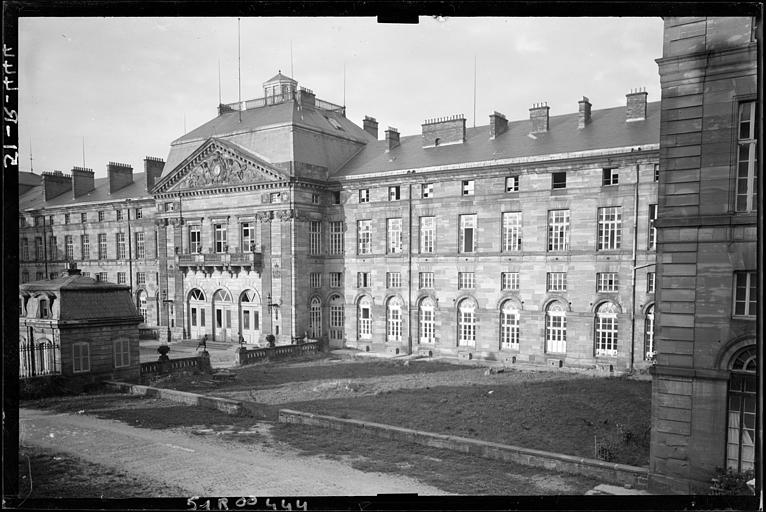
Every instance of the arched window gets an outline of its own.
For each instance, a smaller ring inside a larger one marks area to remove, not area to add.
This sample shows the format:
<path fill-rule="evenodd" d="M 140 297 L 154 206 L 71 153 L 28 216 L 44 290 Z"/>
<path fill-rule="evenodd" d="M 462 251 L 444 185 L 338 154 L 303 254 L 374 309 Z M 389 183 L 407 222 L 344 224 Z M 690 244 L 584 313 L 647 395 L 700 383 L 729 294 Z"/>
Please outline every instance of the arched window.
<path fill-rule="evenodd" d="M 231 302 L 231 296 L 227 290 L 223 289 L 218 289 L 214 294 L 213 301 L 216 302 Z"/>
<path fill-rule="evenodd" d="M 507 301 L 502 305 L 500 317 L 500 343 L 501 349 L 506 349 L 519 350 L 519 312 L 515 305 L 512 301 Z"/>
<path fill-rule="evenodd" d="M 655 355 L 654 336 L 654 304 L 646 308 L 644 327 L 644 347 L 645 359 L 649 360 L 653 359 Z"/>
<path fill-rule="evenodd" d="M 476 305 L 474 301 L 470 299 L 463 299 L 458 305 L 458 346 L 475 346 L 476 334 Z"/>
<path fill-rule="evenodd" d="M 616 356 L 618 344 L 618 308 L 613 302 L 604 302 L 596 309 L 595 326 L 595 352 L 596 356 Z"/>
<path fill-rule="evenodd" d="M 566 311 L 563 305 L 559 302 L 553 302 L 546 308 L 546 353 L 566 353 Z"/>
<path fill-rule="evenodd" d="M 342 340 L 344 336 L 344 307 L 343 298 L 339 295 L 335 295 L 329 300 L 330 310 L 330 340 Z"/>
<path fill-rule="evenodd" d="M 203 292 L 199 289 L 195 288 L 190 291 L 189 296 L 189 300 L 193 300 L 204 301 L 206 300 Z"/>
<path fill-rule="evenodd" d="M 139 313 L 143 318 L 143 323 L 147 323 L 148 319 L 147 316 L 148 312 L 147 303 L 147 295 L 145 291 L 141 290 L 138 295 L 138 305 Z"/>
<path fill-rule="evenodd" d="M 322 322 L 321 311 L 321 300 L 317 297 L 313 297 L 310 302 L 309 334 L 314 339 L 315 339 L 321 336 L 321 326 Z"/>
<path fill-rule="evenodd" d="M 387 341 L 401 341 L 402 337 L 402 315 L 401 311 L 402 305 L 401 300 L 397 297 L 391 297 L 387 303 Z"/>
<path fill-rule="evenodd" d="M 257 294 L 252 290 L 246 290 L 241 294 L 240 299 L 241 303 L 255 303 L 259 302 Z"/>
<path fill-rule="evenodd" d="M 434 300 L 430 297 L 426 297 L 421 300 L 419 307 L 419 335 L 420 343 L 435 343 L 435 305 Z"/>
<path fill-rule="evenodd" d="M 372 335 L 372 300 L 367 296 L 363 296 L 358 303 L 358 335 L 360 339 L 371 339 Z"/>
<path fill-rule="evenodd" d="M 728 396 L 728 413 L 726 463 L 727 467 L 739 472 L 754 468 L 755 462 L 755 436 L 757 395 L 757 359 L 755 346 L 751 345 L 737 353 L 730 364 L 730 372 Z"/>

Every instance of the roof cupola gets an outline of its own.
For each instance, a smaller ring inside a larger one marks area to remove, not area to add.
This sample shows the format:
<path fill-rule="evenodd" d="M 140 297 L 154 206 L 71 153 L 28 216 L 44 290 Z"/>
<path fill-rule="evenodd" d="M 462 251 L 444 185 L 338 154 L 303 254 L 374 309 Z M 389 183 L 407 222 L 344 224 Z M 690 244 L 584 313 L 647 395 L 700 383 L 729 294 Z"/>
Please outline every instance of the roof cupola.
<path fill-rule="evenodd" d="M 274 76 L 263 84 L 264 90 L 264 96 L 266 99 L 267 104 L 274 104 L 283 102 L 292 99 L 297 89 L 297 81 L 282 74 L 280 69 L 277 75 Z"/>

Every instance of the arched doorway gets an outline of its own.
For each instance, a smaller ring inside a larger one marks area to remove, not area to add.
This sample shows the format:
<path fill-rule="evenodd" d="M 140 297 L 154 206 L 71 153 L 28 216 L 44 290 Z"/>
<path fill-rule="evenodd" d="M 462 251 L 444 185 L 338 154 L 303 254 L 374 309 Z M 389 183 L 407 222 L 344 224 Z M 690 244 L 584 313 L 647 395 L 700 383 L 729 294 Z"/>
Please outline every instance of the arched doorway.
<path fill-rule="evenodd" d="M 387 334 L 386 341 L 393 342 L 401 342 L 402 338 L 402 301 L 397 297 L 393 297 L 388 300 L 387 307 Z"/>
<path fill-rule="evenodd" d="M 613 302 L 604 302 L 598 306 L 596 310 L 595 323 L 595 356 L 616 356 L 618 352 L 618 308 Z"/>
<path fill-rule="evenodd" d="M 562 354 L 566 353 L 566 309 L 560 302 L 554 301 L 548 305 L 545 316 L 546 320 L 546 329 L 545 352 L 550 353 Z"/>
<path fill-rule="evenodd" d="M 224 289 L 220 289 L 215 292 L 213 297 L 214 319 L 214 339 L 220 341 L 230 340 L 232 337 L 231 327 L 232 328 L 231 314 L 232 310 L 232 301 L 230 293 Z"/>
<path fill-rule="evenodd" d="M 430 297 L 425 297 L 420 301 L 419 308 L 419 342 L 431 344 L 435 342 L 435 301 Z"/>
<path fill-rule="evenodd" d="M 506 300 L 502 305 L 500 313 L 500 349 L 519 350 L 520 329 L 519 324 L 519 311 L 515 303 L 510 300 Z"/>
<path fill-rule="evenodd" d="M 476 340 L 476 303 L 471 298 L 467 298 L 460 301 L 458 305 L 458 346 L 474 347 Z"/>
<path fill-rule="evenodd" d="M 728 390 L 726 466 L 737 472 L 741 472 L 755 468 L 755 451 L 757 392 L 757 359 L 756 348 L 753 344 L 739 351 L 732 359 L 729 365 L 730 374 Z"/>
<path fill-rule="evenodd" d="M 330 313 L 329 338 L 330 342 L 339 342 L 343 340 L 344 334 L 344 307 L 343 298 L 339 295 L 334 295 L 329 299 Z"/>
<path fill-rule="evenodd" d="M 188 298 L 189 322 L 189 334 L 190 338 L 201 338 L 206 332 L 206 320 L 205 316 L 206 300 L 204 293 L 199 289 L 195 288 L 190 291 Z"/>
<path fill-rule="evenodd" d="M 364 340 L 370 340 L 372 337 L 372 299 L 368 296 L 363 296 L 358 302 L 358 338 Z"/>
<path fill-rule="evenodd" d="M 258 294 L 253 290 L 245 290 L 240 296 L 240 331 L 246 343 L 253 344 L 258 342 L 260 334 L 260 300 Z"/>
<path fill-rule="evenodd" d="M 322 309 L 321 299 L 315 296 L 310 300 L 309 334 L 312 339 L 317 339 L 321 336 L 322 328 Z"/>
<path fill-rule="evenodd" d="M 139 290 L 137 298 L 137 306 L 139 313 L 143 318 L 142 322 L 145 324 L 148 324 L 148 315 L 147 294 L 145 290 Z"/>

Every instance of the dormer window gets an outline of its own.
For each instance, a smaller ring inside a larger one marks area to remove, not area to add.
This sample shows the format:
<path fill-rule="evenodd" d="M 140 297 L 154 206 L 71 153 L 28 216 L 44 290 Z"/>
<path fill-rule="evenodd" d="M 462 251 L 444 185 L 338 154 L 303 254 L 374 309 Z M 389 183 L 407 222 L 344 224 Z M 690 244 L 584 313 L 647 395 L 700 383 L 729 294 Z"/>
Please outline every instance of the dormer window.
<path fill-rule="evenodd" d="M 39 304 L 40 318 L 46 319 L 50 318 L 50 303 L 48 299 L 40 299 Z"/>

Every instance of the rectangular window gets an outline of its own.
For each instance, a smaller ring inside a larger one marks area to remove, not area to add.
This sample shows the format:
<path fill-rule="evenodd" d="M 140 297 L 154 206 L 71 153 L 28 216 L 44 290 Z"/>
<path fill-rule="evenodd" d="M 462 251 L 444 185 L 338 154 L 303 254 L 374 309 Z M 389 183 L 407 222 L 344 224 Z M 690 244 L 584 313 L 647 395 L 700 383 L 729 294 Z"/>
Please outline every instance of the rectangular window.
<path fill-rule="evenodd" d="M 193 225 L 189 227 L 189 233 L 190 253 L 200 253 L 202 249 L 201 233 L 201 229 L 199 225 Z"/>
<path fill-rule="evenodd" d="M 519 291 L 519 272 L 502 272 L 501 275 L 501 289 L 504 291 Z"/>
<path fill-rule="evenodd" d="M 402 286 L 401 277 L 401 272 L 387 272 L 386 276 L 387 284 L 387 288 L 399 288 Z"/>
<path fill-rule="evenodd" d="M 43 280 L 45 279 L 45 275 L 44 272 L 36 272 L 36 280 L 38 281 Z M 48 318 L 48 316 L 45 316 L 42 318 Z M 46 303 L 47 305 L 47 300 Z M 47 315 L 47 313 L 45 314 Z"/>
<path fill-rule="evenodd" d="M 321 221 L 310 221 L 309 226 L 309 254 L 314 255 L 319 255 L 321 250 Z"/>
<path fill-rule="evenodd" d="M 362 255 L 371 254 L 371 220 L 361 220 L 357 222 L 358 242 L 358 254 Z"/>
<path fill-rule="evenodd" d="M 506 192 L 519 192 L 519 176 L 510 176 L 505 178 L 505 186 Z"/>
<path fill-rule="evenodd" d="M 126 272 L 118 272 L 117 275 L 117 284 L 126 284 Z"/>
<path fill-rule="evenodd" d="M 602 186 L 618 185 L 619 180 L 619 176 L 617 168 L 602 168 Z"/>
<path fill-rule="evenodd" d="M 569 226 L 570 214 L 569 210 L 550 210 L 548 217 L 548 251 L 565 251 L 569 249 Z"/>
<path fill-rule="evenodd" d="M 103 222 L 105 219 L 105 212 L 101 210 L 99 210 L 98 213 L 98 222 Z"/>
<path fill-rule="evenodd" d="M 129 341 L 126 339 L 120 339 L 113 342 L 114 362 L 114 367 L 117 368 L 126 367 L 130 365 L 129 356 Z"/>
<path fill-rule="evenodd" d="M 214 248 L 216 253 L 223 253 L 228 252 L 227 237 L 227 226 L 223 224 L 214 224 L 214 240 L 215 246 Z"/>
<path fill-rule="evenodd" d="M 126 237 L 125 233 L 115 233 L 116 241 L 116 249 L 117 259 L 122 260 L 126 259 Z"/>
<path fill-rule="evenodd" d="M 329 272 L 329 278 L 330 282 L 329 283 L 330 287 L 335 288 L 339 288 L 343 286 L 343 278 L 342 280 L 343 274 L 340 272 Z"/>
<path fill-rule="evenodd" d="M 618 273 L 597 273 L 597 292 L 603 292 L 601 293 L 612 292 L 617 292 L 619 284 L 618 281 Z"/>
<path fill-rule="evenodd" d="M 135 219 L 142 219 L 142 208 L 135 208 Z"/>
<path fill-rule="evenodd" d="M 655 226 L 655 222 L 657 218 L 658 212 L 657 204 L 649 204 L 648 223 L 648 250 L 656 250 L 657 234 L 657 229 Z"/>
<path fill-rule="evenodd" d="M 736 198 L 736 212 L 752 212 L 757 210 L 757 153 L 758 123 L 756 101 L 748 101 L 739 104 L 739 119 L 738 142 Z"/>
<path fill-rule="evenodd" d="M 470 196 L 474 195 L 474 192 L 475 180 L 463 180 L 462 183 L 462 195 L 465 196 Z"/>
<path fill-rule="evenodd" d="M 66 259 L 70 261 L 74 259 L 74 255 L 73 236 L 71 235 L 65 235 L 65 255 Z"/>
<path fill-rule="evenodd" d="M 29 274 L 27 271 L 23 271 L 21 274 L 21 281 L 22 283 L 26 283 L 29 282 Z"/>
<path fill-rule="evenodd" d="M 136 279 L 137 285 L 141 286 L 146 285 L 146 273 L 144 272 L 137 272 L 136 275 Z"/>
<path fill-rule="evenodd" d="M 65 224 L 69 224 L 70 222 L 70 215 L 69 213 L 65 213 L 64 216 L 64 222 Z"/>
<path fill-rule="evenodd" d="M 567 289 L 566 276 L 566 272 L 547 272 L 547 284 L 546 288 L 548 292 L 565 292 Z"/>
<path fill-rule="evenodd" d="M 372 286 L 371 277 L 371 272 L 357 272 L 357 288 L 367 288 Z"/>
<path fill-rule="evenodd" d="M 43 241 L 41 237 L 36 237 L 35 240 L 35 256 L 36 260 L 40 261 L 44 259 L 44 250 Z"/>
<path fill-rule="evenodd" d="M 431 216 L 420 217 L 420 253 L 434 253 L 435 228 L 435 217 Z"/>
<path fill-rule="evenodd" d="M 653 166 L 653 179 L 656 183 L 657 182 L 659 181 L 660 173 L 660 168 L 659 163 L 655 163 Z"/>
<path fill-rule="evenodd" d="M 552 175 L 552 189 L 566 189 L 566 172 L 553 172 Z"/>
<path fill-rule="evenodd" d="M 21 240 L 21 259 L 25 261 L 29 260 L 29 246 L 28 239 L 24 238 L 22 239 Z"/>
<path fill-rule="evenodd" d="M 80 218 L 81 216 L 81 223 L 86 223 L 87 221 L 87 213 L 81 213 Z"/>
<path fill-rule="evenodd" d="M 119 210 L 116 210 L 116 220 L 119 221 L 123 220 L 123 212 L 121 209 L 117 209 Z"/>
<path fill-rule="evenodd" d="M 607 207 L 598 209 L 598 245 L 597 250 L 615 250 L 620 248 L 621 242 L 621 207 Z"/>
<path fill-rule="evenodd" d="M 319 194 L 312 194 L 311 198 L 312 204 L 319 204 L 320 202 L 320 198 Z"/>
<path fill-rule="evenodd" d="M 58 259 L 57 258 L 57 249 L 58 251 L 57 243 L 57 239 L 55 236 L 51 236 L 50 238 L 49 236 L 49 251 L 50 257 L 54 260 Z"/>
<path fill-rule="evenodd" d="M 97 234 L 98 238 L 98 259 L 107 259 L 107 236 L 105 233 Z"/>
<path fill-rule="evenodd" d="M 646 276 L 647 282 L 646 293 L 655 293 L 655 284 L 656 276 L 655 272 L 647 272 Z"/>
<path fill-rule="evenodd" d="M 84 277 L 88 277 L 89 279 L 90 275 L 90 272 L 87 272 L 83 271 L 82 273 L 81 271 L 81 275 Z"/>
<path fill-rule="evenodd" d="M 89 235 L 85 234 L 81 236 L 81 259 L 86 260 L 90 259 L 90 254 Z"/>
<path fill-rule="evenodd" d="M 389 186 L 388 189 L 388 195 L 389 201 L 393 201 L 400 200 L 400 186 Z"/>
<path fill-rule="evenodd" d="M 506 212 L 502 214 L 502 224 L 503 228 L 502 239 L 502 247 L 504 252 L 516 251 L 520 251 L 522 238 L 521 237 L 521 226 L 522 212 Z"/>
<path fill-rule="evenodd" d="M 426 198 L 430 198 L 434 197 L 433 187 L 434 187 L 433 183 L 429 183 L 427 184 L 422 184 L 421 187 L 421 197 L 425 199 Z"/>
<path fill-rule="evenodd" d="M 246 253 L 251 252 L 255 252 L 257 249 L 255 231 L 255 227 L 254 223 L 250 222 L 242 222 L 241 225 L 241 248 L 242 252 Z"/>
<path fill-rule="evenodd" d="M 145 247 L 144 232 L 137 232 L 135 235 L 135 252 L 136 258 L 142 259 L 146 257 Z"/>
<path fill-rule="evenodd" d="M 100 272 L 96 273 L 96 280 L 100 282 L 104 282 L 108 281 L 108 273 L 106 272 Z"/>
<path fill-rule="evenodd" d="M 369 189 L 360 189 L 359 192 L 359 203 L 368 203 L 370 199 L 370 194 Z"/>
<path fill-rule="evenodd" d="M 49 226 L 52 226 L 54 223 L 54 217 L 53 215 L 49 215 L 48 218 L 48 222 Z"/>
<path fill-rule="evenodd" d="M 402 218 L 393 218 L 391 219 L 387 219 L 387 246 L 389 254 L 397 254 L 402 252 Z"/>
<path fill-rule="evenodd" d="M 73 373 L 82 373 L 90 371 L 90 367 L 89 344 L 85 342 L 77 342 L 72 345 L 73 351 Z"/>
<path fill-rule="evenodd" d="M 757 290 L 756 286 L 757 280 L 757 271 L 743 271 L 741 272 L 735 272 L 734 310 L 734 316 L 755 316 L 757 308 Z"/>
<path fill-rule="evenodd" d="M 332 194 L 332 198 L 333 204 L 337 205 L 341 204 L 341 195 L 340 191 L 333 191 Z"/>
<path fill-rule="evenodd" d="M 319 272 L 313 272 L 311 273 L 310 274 L 310 287 L 315 288 L 320 288 L 321 286 L 321 277 L 323 275 Z"/>
<path fill-rule="evenodd" d="M 43 223 L 43 216 L 35 216 L 34 219 L 34 226 L 37 227 L 41 226 Z"/>
<path fill-rule="evenodd" d="M 344 250 L 343 223 L 343 221 L 330 221 L 330 254 L 337 255 L 343 254 Z"/>
<path fill-rule="evenodd" d="M 164 208 L 165 212 L 171 212 L 175 211 L 175 203 L 173 202 L 165 202 L 164 204 Z"/>
<path fill-rule="evenodd" d="M 419 272 L 419 289 L 427 289 L 434 288 L 434 272 Z"/>
<path fill-rule="evenodd" d="M 475 273 L 471 272 L 458 272 L 458 289 L 471 289 L 475 288 Z"/>
<path fill-rule="evenodd" d="M 476 237 L 477 227 L 477 214 L 471 214 L 467 215 L 459 215 L 459 253 L 470 253 L 475 252 L 477 243 Z"/>
<path fill-rule="evenodd" d="M 507 302 L 501 312 L 501 324 L 500 328 L 501 340 L 501 349 L 519 350 L 519 314 L 517 310 Z"/>

